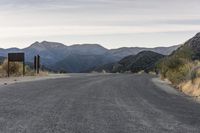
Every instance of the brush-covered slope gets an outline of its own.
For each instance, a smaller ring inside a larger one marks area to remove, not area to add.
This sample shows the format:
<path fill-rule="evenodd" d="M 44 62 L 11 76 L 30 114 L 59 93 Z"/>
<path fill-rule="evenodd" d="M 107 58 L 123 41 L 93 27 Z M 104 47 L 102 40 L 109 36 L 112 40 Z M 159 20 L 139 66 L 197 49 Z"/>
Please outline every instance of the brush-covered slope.
<path fill-rule="evenodd" d="M 198 63 L 200 59 L 200 32 L 193 37 L 184 43 L 181 47 L 176 50 L 169 56 L 168 56 L 162 60 L 160 62 L 158 65 L 159 70 L 162 77 L 165 78 L 169 79 L 172 83 L 177 85 L 182 82 L 186 81 L 191 75 L 192 78 L 192 74 L 195 74 L 192 71 L 194 68 L 199 67 Z"/>
<path fill-rule="evenodd" d="M 124 72 L 129 71 L 135 73 L 136 73 L 143 70 L 147 72 L 152 71 L 150 70 L 154 70 L 155 66 L 158 61 L 164 57 L 164 55 L 161 55 L 161 54 L 150 51 L 144 51 L 140 52 L 140 53 L 136 55 L 132 55 L 124 58 L 118 62 L 118 63 L 113 66 L 113 72 Z"/>
<path fill-rule="evenodd" d="M 135 55 L 131 55 L 124 58 L 118 62 L 116 63 L 112 63 L 101 66 L 94 69 L 93 71 L 102 72 L 100 71 L 112 72 L 116 73 L 117 72 L 123 73 L 124 72 L 129 72 L 136 73 L 143 70 L 143 71 L 147 72 L 156 70 L 155 69 L 156 64 L 160 59 L 164 58 L 164 55 L 150 51 L 143 51 Z"/>
<path fill-rule="evenodd" d="M 173 56 L 177 58 L 182 58 L 194 60 L 200 60 L 200 33 L 197 33 L 196 35 L 187 41 L 179 48 L 172 53 L 171 56 Z"/>

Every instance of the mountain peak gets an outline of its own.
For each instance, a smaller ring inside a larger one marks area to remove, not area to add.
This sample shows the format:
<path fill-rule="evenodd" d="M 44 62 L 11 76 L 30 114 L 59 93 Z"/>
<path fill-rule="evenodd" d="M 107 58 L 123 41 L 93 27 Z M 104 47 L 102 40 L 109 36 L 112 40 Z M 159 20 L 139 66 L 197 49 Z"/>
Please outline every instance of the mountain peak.
<path fill-rule="evenodd" d="M 54 48 L 61 47 L 65 47 L 67 46 L 61 43 L 56 42 L 52 42 L 44 41 L 40 42 L 37 41 L 30 46 L 30 47 L 35 48 L 39 48 L 37 47 L 44 48 Z"/>

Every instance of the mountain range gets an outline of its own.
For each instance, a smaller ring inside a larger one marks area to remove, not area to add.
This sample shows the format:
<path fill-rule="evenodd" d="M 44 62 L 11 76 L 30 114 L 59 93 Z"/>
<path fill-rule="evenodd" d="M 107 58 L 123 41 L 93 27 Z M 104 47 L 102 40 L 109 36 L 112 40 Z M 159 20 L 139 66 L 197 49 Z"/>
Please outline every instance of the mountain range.
<path fill-rule="evenodd" d="M 36 42 L 32 44 L 28 47 L 23 49 L 15 48 L 4 49 L 0 48 L 0 56 L 2 57 L 6 57 L 8 53 L 13 52 L 25 52 L 25 58 L 26 62 L 33 62 L 33 59 L 35 55 L 40 55 L 41 57 L 41 64 L 45 66 L 47 68 L 54 71 L 75 72 L 83 72 L 92 68 L 120 61 L 122 59 L 125 57 L 132 55 L 136 55 L 141 52 L 144 51 L 152 51 L 160 54 L 167 55 L 171 54 L 173 51 L 177 49 L 180 45 L 169 47 L 144 48 L 142 47 L 126 47 L 115 49 L 107 49 L 98 44 L 76 44 L 71 46 L 67 46 L 61 43 L 44 41 L 42 42 Z"/>
<path fill-rule="evenodd" d="M 183 44 L 181 45 L 170 54 L 165 56 L 161 54 L 151 51 L 143 51 L 135 55 L 131 55 L 124 58 L 117 62 L 104 65 L 91 69 L 91 71 L 95 71 L 100 72 L 104 71 L 109 72 L 125 72 L 129 71 L 134 73 L 138 72 L 142 70 L 147 72 L 150 71 L 154 71 L 158 72 L 158 68 L 159 70 L 165 73 L 166 72 L 170 69 L 179 66 L 183 66 L 189 62 L 199 61 L 200 59 L 200 33 L 198 33 L 193 37 L 191 38 Z"/>

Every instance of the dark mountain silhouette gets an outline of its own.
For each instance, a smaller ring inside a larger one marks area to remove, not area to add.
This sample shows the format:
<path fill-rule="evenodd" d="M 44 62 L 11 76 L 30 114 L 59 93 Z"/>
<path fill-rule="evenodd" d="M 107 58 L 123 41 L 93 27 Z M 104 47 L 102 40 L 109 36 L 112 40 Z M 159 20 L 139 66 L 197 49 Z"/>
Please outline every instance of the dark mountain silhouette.
<path fill-rule="evenodd" d="M 52 66 L 51 67 L 54 71 L 61 70 L 61 71 L 70 72 L 83 72 L 91 68 L 104 64 L 106 64 L 113 61 L 114 59 L 112 57 L 104 55 L 84 55 L 74 54 L 69 56 L 68 56 L 62 60 L 58 62 Z"/>
<path fill-rule="evenodd" d="M 136 73 L 143 70 L 143 71 L 147 72 L 156 70 L 155 69 L 155 66 L 158 61 L 163 58 L 164 58 L 164 55 L 150 51 L 143 51 L 135 55 L 131 55 L 124 58 L 118 62 L 117 63 L 113 63 L 101 66 L 94 69 L 93 71 L 102 72 L 100 71 L 112 72 L 116 73 L 117 72 L 123 73 L 125 72 L 129 72 Z"/>
<path fill-rule="evenodd" d="M 68 46 L 70 51 L 71 51 L 72 54 L 87 55 L 101 55 L 106 54 L 107 51 L 108 53 L 108 49 L 105 48 L 98 44 L 74 44 L 76 45 Z"/>

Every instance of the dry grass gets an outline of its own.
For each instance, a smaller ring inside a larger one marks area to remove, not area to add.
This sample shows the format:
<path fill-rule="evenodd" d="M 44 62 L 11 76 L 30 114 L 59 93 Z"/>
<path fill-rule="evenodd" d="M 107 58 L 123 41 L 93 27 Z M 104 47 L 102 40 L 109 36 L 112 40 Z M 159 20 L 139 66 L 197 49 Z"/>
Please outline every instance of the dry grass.
<path fill-rule="evenodd" d="M 171 84 L 175 85 L 178 89 L 187 95 L 194 97 L 199 97 L 200 99 L 200 63 L 199 61 L 195 61 L 193 62 L 188 62 L 183 65 L 177 69 L 176 69 L 170 73 L 169 73 L 167 77 L 163 78 L 162 74 L 161 77 L 161 79 L 164 80 L 169 79 L 167 80 L 171 81 Z M 177 81 L 175 80 L 179 79 L 178 82 L 172 82 L 173 81 Z M 180 73 L 183 72 L 184 72 L 184 74 Z M 183 68 L 185 69 L 182 69 Z"/>
<path fill-rule="evenodd" d="M 40 71 L 40 73 L 38 74 L 33 74 L 36 76 L 48 76 L 49 72 L 47 71 Z"/>
<path fill-rule="evenodd" d="M 200 78 L 198 78 L 193 81 L 189 80 L 191 81 L 184 82 L 179 85 L 179 89 L 186 94 L 190 96 L 196 97 L 200 97 Z"/>
<path fill-rule="evenodd" d="M 9 66 L 10 70 L 9 68 L 10 72 L 10 75 L 16 76 L 20 75 L 20 74 L 22 71 L 23 66 L 22 68 L 23 65 L 21 63 L 15 62 L 10 62 L 10 68 Z M 1 76 L 3 76 L 8 73 L 8 62 L 6 59 L 1 66 L 1 70 L 3 75 Z"/>
<path fill-rule="evenodd" d="M 15 62 L 11 62 L 10 65 L 10 76 L 14 77 L 18 77 L 23 75 L 23 64 L 21 63 Z M 38 74 L 34 73 L 36 72 L 28 66 L 26 64 L 25 69 L 25 76 L 48 76 L 48 72 L 46 71 L 40 71 L 40 73 Z M 0 64 L 0 78 L 7 77 L 8 68 L 8 64 L 6 59 L 1 66 Z"/>
<path fill-rule="evenodd" d="M 200 97 L 200 71 L 199 62 L 194 62 L 193 67 L 191 70 L 189 75 L 190 75 L 188 80 L 179 84 L 178 87 L 181 91 L 190 96 L 196 97 Z"/>
<path fill-rule="evenodd" d="M 7 75 L 6 71 L 3 70 L 2 66 L 0 66 L 0 78 L 4 77 L 8 76 Z"/>

